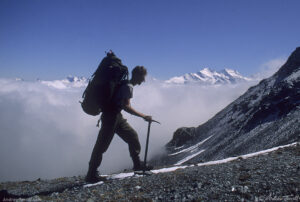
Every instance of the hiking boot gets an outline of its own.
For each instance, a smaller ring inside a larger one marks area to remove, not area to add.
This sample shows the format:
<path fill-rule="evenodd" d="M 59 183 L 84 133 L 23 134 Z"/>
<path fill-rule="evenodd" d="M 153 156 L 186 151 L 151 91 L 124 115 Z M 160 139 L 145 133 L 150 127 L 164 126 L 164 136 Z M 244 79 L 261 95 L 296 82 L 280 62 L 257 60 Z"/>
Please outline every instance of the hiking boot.
<path fill-rule="evenodd" d="M 85 181 L 89 183 L 96 183 L 101 181 L 105 182 L 103 181 L 107 181 L 107 178 L 99 175 L 100 174 L 96 171 L 97 172 L 88 172 L 88 173 L 85 178 Z"/>
<path fill-rule="evenodd" d="M 133 170 L 136 171 L 149 171 L 153 169 L 153 166 L 149 165 L 146 165 L 146 167 L 143 161 L 140 161 L 140 163 L 136 165 L 135 164 Z"/>

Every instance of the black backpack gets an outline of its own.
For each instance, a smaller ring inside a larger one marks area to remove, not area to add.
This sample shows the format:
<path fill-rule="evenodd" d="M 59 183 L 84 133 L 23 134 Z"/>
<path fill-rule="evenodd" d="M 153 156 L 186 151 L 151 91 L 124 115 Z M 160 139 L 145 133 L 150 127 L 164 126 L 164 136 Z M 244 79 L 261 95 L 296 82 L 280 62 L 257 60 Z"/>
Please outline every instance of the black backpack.
<path fill-rule="evenodd" d="M 96 116 L 107 107 L 111 105 L 111 100 L 115 92 L 117 87 L 121 84 L 121 82 L 128 79 L 128 68 L 122 64 L 121 60 L 110 50 L 102 60 L 94 74 L 92 76 L 82 96 L 83 100 L 81 103 L 82 108 L 84 112 L 90 115 Z"/>

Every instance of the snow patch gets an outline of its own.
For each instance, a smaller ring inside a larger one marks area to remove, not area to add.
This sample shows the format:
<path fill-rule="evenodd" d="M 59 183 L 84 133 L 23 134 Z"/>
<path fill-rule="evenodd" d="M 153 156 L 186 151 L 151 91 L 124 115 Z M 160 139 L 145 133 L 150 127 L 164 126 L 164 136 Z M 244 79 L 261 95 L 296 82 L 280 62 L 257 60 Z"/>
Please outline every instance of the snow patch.
<path fill-rule="evenodd" d="M 110 179 L 121 179 L 134 176 L 134 172 L 131 172 L 127 173 L 123 173 L 115 174 L 111 175 Z"/>
<path fill-rule="evenodd" d="M 278 149 L 288 147 L 294 146 L 299 143 L 297 142 L 294 143 L 282 146 L 275 147 L 270 149 L 264 150 L 257 152 L 248 154 L 235 157 L 230 157 L 225 159 L 213 161 L 206 162 L 204 163 L 200 163 L 196 165 L 198 166 L 214 165 L 219 164 L 226 163 L 231 161 L 236 160 L 240 158 L 246 159 L 252 157 L 262 155 L 278 150 Z"/>
<path fill-rule="evenodd" d="M 209 136 L 209 137 L 198 143 L 197 144 L 190 147 L 182 150 L 178 152 L 170 154 L 168 155 L 171 156 L 176 155 L 184 152 L 193 151 L 194 150 L 205 142 L 213 136 Z"/>
<path fill-rule="evenodd" d="M 300 78 L 300 68 L 299 70 L 295 72 L 286 78 L 284 79 L 287 83 L 292 84 L 295 82 L 297 82 Z"/>
<path fill-rule="evenodd" d="M 84 188 L 92 187 L 95 186 L 100 185 L 104 183 L 105 182 L 101 181 L 96 183 L 90 184 L 88 184 L 84 185 Z"/>
<path fill-rule="evenodd" d="M 201 153 L 205 151 L 206 150 L 201 150 L 197 152 L 196 153 L 189 156 L 177 162 L 175 165 L 180 165 L 185 162 L 193 158 Z"/>
<path fill-rule="evenodd" d="M 176 166 L 174 167 L 164 168 L 156 170 L 151 170 L 153 173 L 158 174 L 156 173 L 161 173 L 172 172 L 178 169 L 183 169 L 187 167 L 192 167 L 190 166 Z"/>

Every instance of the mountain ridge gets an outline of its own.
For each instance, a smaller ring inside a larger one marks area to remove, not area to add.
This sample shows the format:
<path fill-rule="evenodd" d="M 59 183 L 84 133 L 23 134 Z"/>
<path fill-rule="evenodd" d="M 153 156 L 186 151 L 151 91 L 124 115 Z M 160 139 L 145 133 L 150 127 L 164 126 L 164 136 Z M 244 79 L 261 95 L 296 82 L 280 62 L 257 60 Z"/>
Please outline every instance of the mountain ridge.
<path fill-rule="evenodd" d="M 232 69 L 226 68 L 219 71 L 214 70 L 209 68 L 205 68 L 195 73 L 186 73 L 185 75 L 177 77 L 172 77 L 169 79 L 161 81 L 152 77 L 151 76 L 151 80 L 155 81 L 159 81 L 166 84 L 172 84 L 176 85 L 187 84 L 212 85 L 217 85 L 236 84 L 242 82 L 246 82 L 255 80 L 255 78 L 246 77 L 241 75 L 238 71 Z M 59 89 L 76 88 L 86 87 L 88 83 L 89 79 L 85 77 L 81 76 L 74 76 L 70 75 L 63 79 L 47 80 L 36 79 L 38 80 L 36 81 L 48 86 Z M 15 80 L 20 82 L 25 81 L 21 78 L 16 78 Z"/>
<path fill-rule="evenodd" d="M 195 83 L 205 85 L 229 84 L 234 84 L 240 82 L 250 81 L 254 79 L 246 77 L 245 77 L 241 75 L 238 71 L 230 69 L 227 68 L 219 71 L 216 71 L 209 68 L 205 68 L 195 73 L 189 73 L 182 75 L 184 76 L 173 77 L 165 81 L 165 83 L 172 84 L 182 84 Z"/>
<path fill-rule="evenodd" d="M 300 101 L 300 48 L 297 48 L 291 55 L 285 64 L 272 76 L 263 80 L 257 85 L 249 88 L 247 92 L 231 103 L 209 120 L 200 126 L 187 128 L 183 127 L 176 130 L 171 141 L 166 145 L 167 155 L 158 160 L 158 164 L 195 163 L 202 161 L 215 160 L 237 155 L 253 152 L 288 143 L 295 141 L 299 141 L 300 137 Z M 177 155 L 168 156 L 173 153 L 177 153 Z M 181 160 L 189 159 L 185 161 Z"/>

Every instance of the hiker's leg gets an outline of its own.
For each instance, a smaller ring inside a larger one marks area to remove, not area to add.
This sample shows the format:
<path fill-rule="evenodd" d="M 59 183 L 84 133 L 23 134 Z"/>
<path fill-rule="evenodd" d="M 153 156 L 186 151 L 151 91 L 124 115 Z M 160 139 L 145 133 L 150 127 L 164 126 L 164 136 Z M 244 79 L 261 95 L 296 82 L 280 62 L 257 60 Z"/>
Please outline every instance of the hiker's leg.
<path fill-rule="evenodd" d="M 102 156 L 104 152 L 106 152 L 111 142 L 114 135 L 117 122 L 117 115 L 108 113 L 103 113 L 101 117 L 101 128 L 98 135 L 97 140 L 94 147 L 92 152 L 91 157 L 89 164 L 89 170 L 96 172 L 97 169 L 100 165 L 102 160 Z"/>
<path fill-rule="evenodd" d="M 121 115 L 116 129 L 116 133 L 128 144 L 129 148 L 130 155 L 133 161 L 134 165 L 136 165 L 140 163 L 139 155 L 141 150 L 141 148 L 137 132 L 128 124 L 127 120 L 122 117 L 122 115 Z"/>

